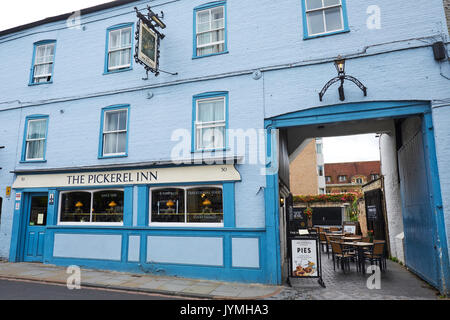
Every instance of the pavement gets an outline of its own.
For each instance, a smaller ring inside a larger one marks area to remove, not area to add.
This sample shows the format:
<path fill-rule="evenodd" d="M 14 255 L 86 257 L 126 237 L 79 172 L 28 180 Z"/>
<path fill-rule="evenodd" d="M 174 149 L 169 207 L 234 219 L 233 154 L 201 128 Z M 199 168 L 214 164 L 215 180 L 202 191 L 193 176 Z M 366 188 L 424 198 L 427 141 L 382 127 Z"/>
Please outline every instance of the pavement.
<path fill-rule="evenodd" d="M 439 299 L 439 292 L 398 263 L 387 261 L 387 271 L 381 273 L 381 289 L 369 289 L 367 285 L 370 275 L 358 273 L 355 266 L 351 265 L 351 271 L 345 274 L 339 269 L 334 270 L 331 258 L 328 258 L 326 254 L 322 254 L 322 262 L 323 278 L 326 288 L 319 286 L 316 279 L 305 279 L 291 278 L 290 285 L 276 286 L 246 283 L 235 283 L 144 274 L 139 274 L 85 269 L 81 268 L 81 287 L 120 290 L 131 293 L 147 293 L 189 299 L 250 300 L 434 300 Z M 20 280 L 33 281 L 46 284 L 53 284 L 66 285 L 70 275 L 65 267 L 35 263 L 10 263 L 0 261 L 0 280 Z"/>
<path fill-rule="evenodd" d="M 334 269 L 331 254 L 328 259 L 326 252 L 322 256 L 322 275 L 326 288 L 319 287 L 317 280 L 307 279 L 291 278 L 291 283 L 292 287 L 283 289 L 280 293 L 270 297 L 267 299 L 286 300 L 434 300 L 441 299 L 439 292 L 400 264 L 387 260 L 387 270 L 380 273 L 380 289 L 369 289 L 368 284 L 373 284 L 371 274 L 364 274 L 357 272 L 355 264 L 351 262 L 350 272 L 345 273 L 339 268 Z"/>
<path fill-rule="evenodd" d="M 137 274 L 109 271 L 94 270 L 81 268 L 81 287 L 90 288 L 98 288 L 120 290 L 131 292 L 136 292 L 158 294 L 169 296 L 183 297 L 187 299 L 213 299 L 230 300 L 234 299 L 243 300 L 261 300 L 278 294 L 283 290 L 284 286 L 275 286 L 256 284 L 235 283 L 225 282 L 162 276 L 155 276 L 144 274 Z M 0 279 L 8 280 L 19 280 L 34 281 L 42 283 L 55 284 L 66 284 L 72 273 L 67 273 L 67 268 L 53 265 L 47 265 L 36 263 L 16 263 L 0 262 Z"/>

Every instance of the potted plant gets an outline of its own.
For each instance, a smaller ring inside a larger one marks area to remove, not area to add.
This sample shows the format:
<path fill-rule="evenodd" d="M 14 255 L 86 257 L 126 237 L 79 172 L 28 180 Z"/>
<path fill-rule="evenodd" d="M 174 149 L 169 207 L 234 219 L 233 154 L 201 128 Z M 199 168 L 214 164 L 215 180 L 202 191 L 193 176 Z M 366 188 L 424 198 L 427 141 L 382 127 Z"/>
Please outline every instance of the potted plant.
<path fill-rule="evenodd" d="M 308 221 L 308 227 L 311 228 L 312 226 L 312 215 L 313 211 L 311 207 L 307 207 L 304 211 L 304 213 L 307 217 Z"/>
<path fill-rule="evenodd" d="M 374 234 L 373 230 L 368 230 L 368 233 L 369 241 L 373 243 L 374 238 Z"/>

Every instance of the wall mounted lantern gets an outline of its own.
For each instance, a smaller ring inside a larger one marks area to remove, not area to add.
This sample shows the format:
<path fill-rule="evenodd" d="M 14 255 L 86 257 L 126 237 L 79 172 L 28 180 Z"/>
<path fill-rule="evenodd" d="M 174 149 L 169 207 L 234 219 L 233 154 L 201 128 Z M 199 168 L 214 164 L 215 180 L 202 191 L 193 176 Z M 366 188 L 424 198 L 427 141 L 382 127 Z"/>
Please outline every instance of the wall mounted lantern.
<path fill-rule="evenodd" d="M 319 94 L 320 101 L 322 101 L 325 94 L 329 87 L 335 83 L 340 81 L 342 83 L 338 89 L 340 101 L 345 101 L 344 84 L 344 80 L 348 80 L 352 82 L 358 86 L 363 92 L 365 97 L 367 94 L 367 88 L 357 79 L 351 76 L 345 74 L 345 60 L 342 56 L 338 56 L 334 63 L 335 66 L 338 73 L 338 76 L 328 81 Z"/>

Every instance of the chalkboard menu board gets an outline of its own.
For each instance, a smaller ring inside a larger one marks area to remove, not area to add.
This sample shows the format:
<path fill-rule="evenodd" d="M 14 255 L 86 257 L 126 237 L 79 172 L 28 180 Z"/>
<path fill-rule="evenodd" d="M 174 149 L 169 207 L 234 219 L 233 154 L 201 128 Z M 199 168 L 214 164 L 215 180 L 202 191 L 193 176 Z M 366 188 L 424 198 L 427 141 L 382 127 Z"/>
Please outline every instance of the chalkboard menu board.
<path fill-rule="evenodd" d="M 289 235 L 298 235 L 298 230 L 301 229 L 307 229 L 308 225 L 308 222 L 307 217 L 304 213 L 305 208 L 292 207 L 288 207 L 287 224 Z"/>
<path fill-rule="evenodd" d="M 367 206 L 367 219 L 370 220 L 377 220 L 377 207 L 374 205 L 370 205 L 372 206 Z"/>

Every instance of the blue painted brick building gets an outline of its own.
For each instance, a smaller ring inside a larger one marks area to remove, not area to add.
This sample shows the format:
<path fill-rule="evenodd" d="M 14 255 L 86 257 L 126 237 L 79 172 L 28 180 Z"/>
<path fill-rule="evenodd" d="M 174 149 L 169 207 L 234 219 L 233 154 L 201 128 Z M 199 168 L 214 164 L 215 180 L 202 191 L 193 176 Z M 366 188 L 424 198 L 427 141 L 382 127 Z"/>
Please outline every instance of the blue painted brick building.
<path fill-rule="evenodd" d="M 397 134 L 399 159 L 418 146 L 422 157 L 398 163 L 402 174 L 402 199 L 406 260 L 411 269 L 444 292 L 449 288 L 450 175 L 448 158 L 450 154 L 450 69 L 447 46 L 449 37 L 442 0 L 417 0 L 412 8 L 403 1 L 380 0 L 374 7 L 361 0 L 203 1 L 199 0 L 149 1 L 119 1 L 83 10 L 80 19 L 68 14 L 0 32 L 0 131 L 0 167 L 1 224 L 0 229 L 0 256 L 13 261 L 36 261 L 61 265 L 77 264 L 92 267 L 214 279 L 282 284 L 287 274 L 283 209 L 278 202 L 289 194 L 287 159 L 303 140 L 298 128 L 316 129 L 334 123 L 343 127 L 353 120 L 361 132 L 367 123 L 388 123 Z M 148 4 L 157 13 L 164 11 L 159 67 L 162 71 L 158 77 L 148 76 L 134 58 L 138 26 L 134 6 L 144 12 Z M 351 82 L 345 82 L 345 101 L 341 101 L 333 86 L 320 102 L 318 94 L 325 83 L 337 75 L 332 62 L 340 55 L 346 59 L 346 71 L 368 87 L 367 97 Z M 443 43 L 445 58 L 434 55 L 433 44 Z M 414 118 L 420 119 L 412 134 L 409 129 Z M 410 176 L 414 168 L 420 168 L 421 176 Z M 425 190 L 413 190 L 419 180 Z M 413 231 L 425 228 L 422 238 Z M 5 194 L 7 187 L 13 187 L 10 195 Z M 414 204 L 419 194 L 420 205 Z"/>

